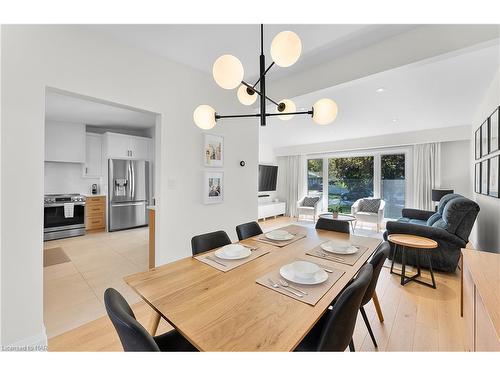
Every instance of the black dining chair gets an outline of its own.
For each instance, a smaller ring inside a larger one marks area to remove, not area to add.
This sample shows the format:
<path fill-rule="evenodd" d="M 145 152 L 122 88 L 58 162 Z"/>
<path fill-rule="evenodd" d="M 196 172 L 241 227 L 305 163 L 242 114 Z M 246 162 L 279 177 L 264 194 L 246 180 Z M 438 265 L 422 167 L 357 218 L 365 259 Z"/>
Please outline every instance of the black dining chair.
<path fill-rule="evenodd" d="M 250 222 L 236 226 L 236 230 L 238 238 L 240 241 L 250 237 L 252 237 L 263 233 L 263 232 L 260 226 L 257 222 L 253 221 L 254 222 Z"/>
<path fill-rule="evenodd" d="M 315 228 L 318 229 L 326 230 L 349 234 L 350 233 L 349 224 L 347 221 L 343 221 L 332 219 L 322 218 L 320 217 L 317 222 Z"/>
<path fill-rule="evenodd" d="M 148 333 L 144 327 L 137 321 L 133 312 L 130 306 L 121 294 L 116 290 L 112 288 L 107 288 L 104 294 L 104 300 L 107 313 L 116 330 L 125 352 L 144 351 L 142 352 L 157 351 L 196 351 L 196 348 L 185 339 L 178 331 L 174 330 L 168 332 L 154 337 Z"/>
<path fill-rule="evenodd" d="M 232 243 L 229 237 L 226 232 L 221 230 L 222 231 L 217 231 L 195 236 L 191 238 L 192 253 L 194 255 L 230 244 Z"/>
<path fill-rule="evenodd" d="M 376 287 L 381 269 L 386 259 L 388 258 L 390 250 L 390 246 L 389 242 L 385 241 L 380 244 L 372 258 L 369 263 L 373 268 L 373 273 L 372 278 L 363 298 L 361 304 L 360 311 L 363 319 L 367 327 L 368 331 L 373 343 L 376 348 L 378 347 L 376 340 L 368 320 L 364 307 L 372 298 L 377 312 L 380 322 L 383 322 L 383 316 L 380 307 L 379 303 L 378 298 L 375 292 Z"/>
<path fill-rule="evenodd" d="M 344 351 L 349 345 L 350 351 L 355 351 L 354 345 L 352 339 L 356 321 L 357 313 L 360 308 L 362 299 L 371 280 L 373 272 L 373 268 L 371 264 L 367 263 L 361 268 L 353 282 L 348 285 L 340 295 L 334 304 L 331 310 L 329 308 L 297 347 L 295 351 Z"/>

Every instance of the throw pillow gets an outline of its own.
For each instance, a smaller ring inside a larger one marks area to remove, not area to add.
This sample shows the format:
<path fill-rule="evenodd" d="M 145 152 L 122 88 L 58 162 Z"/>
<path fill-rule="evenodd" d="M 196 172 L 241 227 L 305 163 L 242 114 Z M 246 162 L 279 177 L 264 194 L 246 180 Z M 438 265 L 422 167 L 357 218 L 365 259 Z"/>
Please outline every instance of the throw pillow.
<path fill-rule="evenodd" d="M 316 203 L 317 202 L 318 202 L 320 198 L 318 197 L 305 197 L 302 203 L 302 206 L 307 207 L 314 207 Z"/>
<path fill-rule="evenodd" d="M 364 212 L 377 213 L 379 209 L 381 201 L 381 199 L 377 198 L 364 198 L 360 203 L 359 207 L 359 211 Z"/>

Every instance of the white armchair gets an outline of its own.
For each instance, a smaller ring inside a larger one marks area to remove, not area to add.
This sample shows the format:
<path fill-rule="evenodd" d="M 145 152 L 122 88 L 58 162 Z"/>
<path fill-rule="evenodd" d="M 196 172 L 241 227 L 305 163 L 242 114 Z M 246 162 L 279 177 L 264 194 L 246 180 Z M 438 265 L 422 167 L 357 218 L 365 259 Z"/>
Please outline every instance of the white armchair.
<path fill-rule="evenodd" d="M 312 216 L 314 221 L 315 222 L 316 222 L 316 218 L 321 211 L 322 204 L 322 200 L 320 196 L 318 199 L 314 204 L 314 206 L 304 205 L 304 200 L 309 197 L 305 197 L 301 198 L 297 203 L 297 220 L 299 220 L 301 215 L 305 215 Z"/>
<path fill-rule="evenodd" d="M 363 222 L 375 223 L 377 227 L 377 232 L 379 232 L 384 218 L 385 201 L 381 199 L 379 207 L 377 212 L 373 212 L 367 211 L 362 210 L 362 206 L 361 202 L 365 199 L 374 199 L 372 198 L 363 198 L 357 200 L 351 207 L 351 214 L 356 218 L 355 227 L 358 221 Z"/>

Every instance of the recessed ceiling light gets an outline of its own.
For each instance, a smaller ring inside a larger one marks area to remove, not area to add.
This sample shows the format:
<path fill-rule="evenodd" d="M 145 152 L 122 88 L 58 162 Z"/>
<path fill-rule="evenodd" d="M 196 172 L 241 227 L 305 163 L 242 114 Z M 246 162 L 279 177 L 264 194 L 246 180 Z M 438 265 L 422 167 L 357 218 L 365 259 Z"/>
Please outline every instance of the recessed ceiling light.
<path fill-rule="evenodd" d="M 376 91 L 377 93 L 381 93 L 386 91 L 386 89 L 382 87 L 381 88 L 377 88 Z"/>
<path fill-rule="evenodd" d="M 398 120 L 397 118 L 393 118 L 392 121 L 393 122 L 395 123 L 399 121 Z"/>

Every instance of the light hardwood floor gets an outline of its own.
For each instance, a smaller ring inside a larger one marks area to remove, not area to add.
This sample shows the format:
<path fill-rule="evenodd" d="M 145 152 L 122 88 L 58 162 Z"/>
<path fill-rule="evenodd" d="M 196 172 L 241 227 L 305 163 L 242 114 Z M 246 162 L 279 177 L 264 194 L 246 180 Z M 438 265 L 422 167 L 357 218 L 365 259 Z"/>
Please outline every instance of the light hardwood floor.
<path fill-rule="evenodd" d="M 400 279 L 395 275 L 390 275 L 388 267 L 383 267 L 377 287 L 377 292 L 385 319 L 383 323 L 379 322 L 373 303 L 369 302 L 365 309 L 377 340 L 379 351 L 464 351 L 463 330 L 459 310 L 460 284 L 459 273 L 449 274 L 436 272 L 437 290 L 415 283 L 410 283 L 403 287 L 399 283 Z M 49 339 L 49 351 L 121 351 L 121 346 L 113 327 L 106 315 L 102 317 L 56 337 Z M 359 313 L 354 336 L 354 342 L 357 351 L 373 351 L 377 350 L 373 345 Z M 143 301 L 133 305 L 133 309 L 139 321 L 146 326 L 150 317 L 150 309 Z M 268 230 L 297 222 L 293 219 L 281 217 L 260 223 L 264 230 Z M 381 235 L 366 229 L 356 230 L 356 234 L 380 237 Z M 162 333 L 172 328 L 162 320 L 158 332 Z M 300 225 L 311 226 L 312 222 L 300 221 Z"/>

